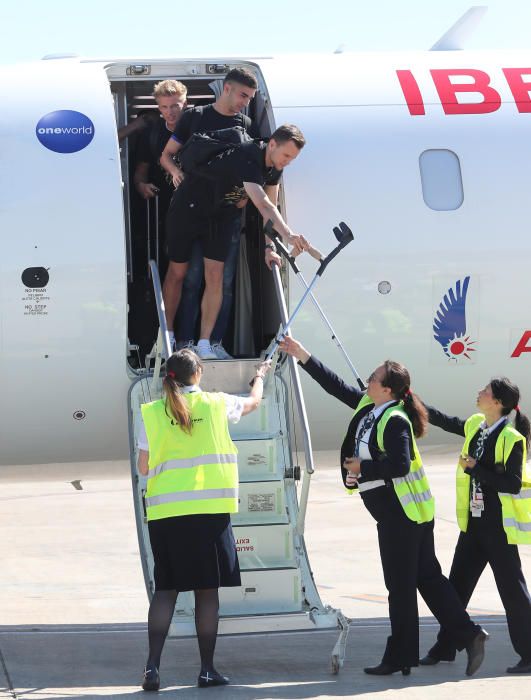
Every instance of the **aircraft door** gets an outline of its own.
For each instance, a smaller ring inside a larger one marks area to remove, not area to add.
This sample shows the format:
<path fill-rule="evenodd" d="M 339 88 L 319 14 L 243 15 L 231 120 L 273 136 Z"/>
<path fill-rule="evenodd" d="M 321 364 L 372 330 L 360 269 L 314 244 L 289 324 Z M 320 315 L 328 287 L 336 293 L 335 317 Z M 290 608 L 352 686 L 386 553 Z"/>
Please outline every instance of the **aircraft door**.
<path fill-rule="evenodd" d="M 2 69 L 2 109 L 0 115 L 0 222 L 4 246 L 0 262 L 0 361 L 2 365 L 2 399 L 0 411 L 1 463 L 63 461 L 120 457 L 126 454 L 126 398 L 129 381 L 126 373 L 127 313 L 125 252 L 121 174 L 113 103 L 104 66 L 69 60 L 50 60 Z"/>

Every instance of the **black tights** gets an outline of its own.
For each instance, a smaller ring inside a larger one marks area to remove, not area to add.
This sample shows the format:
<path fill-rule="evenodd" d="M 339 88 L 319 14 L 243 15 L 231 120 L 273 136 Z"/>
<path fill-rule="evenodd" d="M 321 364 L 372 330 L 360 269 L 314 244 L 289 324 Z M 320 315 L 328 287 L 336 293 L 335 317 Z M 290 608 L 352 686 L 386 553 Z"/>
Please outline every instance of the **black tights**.
<path fill-rule="evenodd" d="M 195 599 L 195 623 L 201 661 L 201 673 L 214 671 L 213 660 L 217 636 L 219 604 L 218 588 L 194 591 Z M 159 668 L 161 655 L 173 614 L 177 597 L 177 592 L 172 590 L 155 591 L 150 605 L 148 619 L 149 657 L 146 666 Z"/>

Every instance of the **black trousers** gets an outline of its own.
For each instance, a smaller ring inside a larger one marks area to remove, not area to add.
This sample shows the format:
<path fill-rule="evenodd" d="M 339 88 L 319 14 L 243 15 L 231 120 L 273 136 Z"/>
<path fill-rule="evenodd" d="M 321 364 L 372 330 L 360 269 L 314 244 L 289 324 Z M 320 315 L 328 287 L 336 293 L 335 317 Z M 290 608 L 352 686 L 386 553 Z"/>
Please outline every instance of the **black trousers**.
<path fill-rule="evenodd" d="M 453 587 L 443 575 L 434 551 L 433 522 L 419 525 L 408 519 L 399 506 L 401 513 L 396 512 L 394 516 L 378 522 L 378 538 L 385 582 L 389 595 L 389 609 L 391 632 L 382 661 L 394 666 L 417 666 L 419 658 L 419 637 L 417 589 L 433 614 L 442 626 L 446 629 L 455 647 L 461 649 L 468 645 L 480 630 L 471 620 Z"/>
<path fill-rule="evenodd" d="M 484 515 L 480 518 L 469 518 L 467 533 L 461 532 L 457 544 L 449 578 L 456 590 L 463 604 L 467 606 L 479 579 L 487 564 L 491 566 L 499 594 L 505 609 L 510 637 L 515 650 L 525 661 L 531 661 L 531 599 L 522 570 L 517 546 L 508 544 L 499 513 L 495 519 Z M 454 660 L 456 651 L 450 635 L 443 623 L 436 643 L 429 652 L 430 656 L 444 660 Z"/>

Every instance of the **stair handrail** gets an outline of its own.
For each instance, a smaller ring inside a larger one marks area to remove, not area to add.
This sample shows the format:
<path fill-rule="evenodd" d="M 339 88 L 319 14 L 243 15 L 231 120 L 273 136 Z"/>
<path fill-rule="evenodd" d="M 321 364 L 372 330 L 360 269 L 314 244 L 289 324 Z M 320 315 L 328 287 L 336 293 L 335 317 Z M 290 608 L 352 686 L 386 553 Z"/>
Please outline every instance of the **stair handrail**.
<path fill-rule="evenodd" d="M 301 490 L 299 500 L 299 510 L 296 527 L 297 534 L 303 535 L 308 501 L 311 476 L 314 472 L 313 454 L 309 427 L 297 361 L 293 356 L 287 356 L 288 363 L 294 389 L 295 400 L 300 421 L 305 457 L 305 468 L 302 474 Z M 283 326 L 287 323 L 289 316 L 282 282 L 279 267 L 273 263 L 272 270 L 275 290 L 280 311 L 281 321 Z M 285 335 L 290 335 L 289 330 Z"/>
<path fill-rule="evenodd" d="M 171 346 L 165 313 L 165 309 L 157 263 L 152 258 L 149 262 L 157 312 L 159 323 L 159 329 L 156 344 L 156 353 L 155 366 L 153 371 L 152 386 L 156 386 L 158 383 L 163 358 L 167 360 L 172 353 Z"/>

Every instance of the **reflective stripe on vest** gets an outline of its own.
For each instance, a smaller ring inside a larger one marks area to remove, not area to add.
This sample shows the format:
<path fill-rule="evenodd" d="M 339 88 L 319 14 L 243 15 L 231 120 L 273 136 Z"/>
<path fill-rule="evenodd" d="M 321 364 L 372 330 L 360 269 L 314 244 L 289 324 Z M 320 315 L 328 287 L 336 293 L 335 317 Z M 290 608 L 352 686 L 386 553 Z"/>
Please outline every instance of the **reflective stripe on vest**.
<path fill-rule="evenodd" d="M 370 481 L 358 483 L 358 489 L 360 493 L 378 488 L 386 485 L 385 481 L 381 479 Z"/>
<path fill-rule="evenodd" d="M 238 483 L 237 450 L 229 435 L 225 401 L 220 394 L 206 392 L 194 392 L 183 395 L 190 409 L 193 427 L 191 434 L 185 433 L 166 407 L 164 399 L 141 406 L 149 447 L 149 468 L 145 501 L 148 521 L 176 516 L 197 514 L 232 513 L 238 510 Z"/>
<path fill-rule="evenodd" d="M 495 463 L 505 465 L 515 443 L 522 442 L 523 448 L 522 479 L 522 488 L 518 494 L 498 493 L 502 508 L 502 523 L 509 544 L 531 544 L 531 477 L 526 461 L 526 446 L 525 439 L 511 424 L 507 423 L 498 435 L 495 446 Z M 470 495 L 470 478 L 458 463 L 456 475 L 456 511 L 459 528 L 465 533 L 468 526 Z M 468 454 L 471 441 L 478 431 L 485 418 L 484 414 L 474 414 L 464 423 L 465 439 L 461 454 Z"/>
<path fill-rule="evenodd" d="M 514 528 L 519 531 L 524 532 L 531 532 L 531 522 L 524 523 L 520 522 L 513 518 L 504 518 L 503 520 L 504 528 Z"/>
<path fill-rule="evenodd" d="M 387 422 L 394 416 L 398 416 L 407 422 L 412 440 L 414 456 L 410 464 L 410 472 L 404 477 L 392 478 L 395 493 L 407 517 L 411 520 L 418 523 L 430 522 L 434 516 L 434 501 L 415 440 L 411 423 L 403 408 L 403 401 L 397 405 L 391 406 L 384 411 L 377 423 L 376 430 L 377 445 L 381 452 L 385 452 L 383 437 Z M 355 415 L 365 406 L 374 405 L 371 399 L 365 395 L 361 400 L 354 414 Z M 364 483 L 370 484 L 374 482 L 363 482 L 359 486 L 361 492 L 371 489 L 361 488 Z"/>
<path fill-rule="evenodd" d="M 186 469 L 202 465 L 207 465 L 228 464 L 237 462 L 237 454 L 213 454 L 211 455 L 205 455 L 198 457 L 187 458 L 170 460 L 154 467 L 148 471 L 148 479 L 163 472 L 175 469 Z"/>
<path fill-rule="evenodd" d="M 238 494 L 238 489 L 204 489 L 195 491 L 185 491 L 163 494 L 158 496 L 146 497 L 145 501 L 147 507 L 164 504 L 186 501 L 196 500 L 237 498 Z"/>

